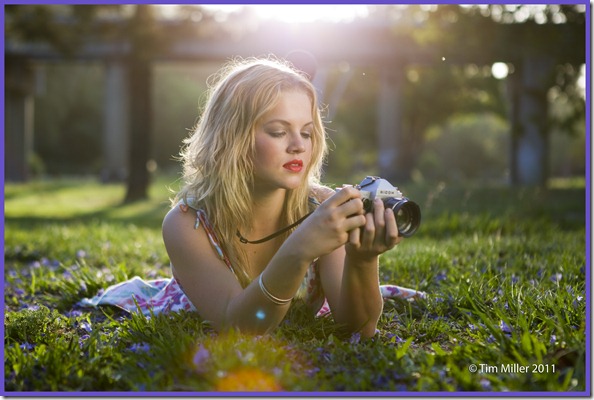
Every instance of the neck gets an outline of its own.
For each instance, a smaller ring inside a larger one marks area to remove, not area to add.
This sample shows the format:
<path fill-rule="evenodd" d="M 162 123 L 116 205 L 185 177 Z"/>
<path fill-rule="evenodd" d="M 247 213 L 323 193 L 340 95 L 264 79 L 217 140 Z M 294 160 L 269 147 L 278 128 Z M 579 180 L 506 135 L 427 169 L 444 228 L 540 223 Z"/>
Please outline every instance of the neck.
<path fill-rule="evenodd" d="M 252 228 L 250 232 L 247 232 L 243 235 L 248 235 L 251 237 L 259 237 L 268 235 L 282 228 L 281 218 L 286 196 L 286 190 L 276 190 L 276 191 L 264 193 L 261 192 L 254 195 L 253 199 L 252 218 Z"/>

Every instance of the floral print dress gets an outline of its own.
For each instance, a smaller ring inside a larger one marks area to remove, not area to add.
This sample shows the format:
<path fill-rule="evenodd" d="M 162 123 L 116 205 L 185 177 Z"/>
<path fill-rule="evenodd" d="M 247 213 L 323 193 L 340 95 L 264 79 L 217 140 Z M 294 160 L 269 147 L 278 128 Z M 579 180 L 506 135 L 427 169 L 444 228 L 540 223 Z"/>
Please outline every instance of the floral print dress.
<path fill-rule="evenodd" d="M 195 307 L 186 295 L 175 277 L 167 278 L 161 278 L 147 281 L 136 276 L 128 280 L 101 290 L 95 297 L 82 299 L 77 305 L 85 307 L 96 307 L 102 305 L 109 305 L 118 307 L 129 312 L 140 312 L 147 316 L 163 313 L 184 311 L 196 311 Z M 295 297 L 304 301 L 318 317 L 330 314 L 330 309 L 323 292 L 316 260 L 314 260 L 308 269 L 301 286 Z M 213 249 L 230 270 L 235 274 L 234 268 L 222 249 L 214 230 L 203 210 L 190 208 L 186 203 L 181 202 L 177 205 L 185 212 L 191 209 L 196 211 L 196 220 L 194 230 L 202 226 L 206 232 Z M 412 299 L 426 296 L 422 292 L 393 285 L 380 285 L 381 295 L 386 299 L 391 298 Z"/>

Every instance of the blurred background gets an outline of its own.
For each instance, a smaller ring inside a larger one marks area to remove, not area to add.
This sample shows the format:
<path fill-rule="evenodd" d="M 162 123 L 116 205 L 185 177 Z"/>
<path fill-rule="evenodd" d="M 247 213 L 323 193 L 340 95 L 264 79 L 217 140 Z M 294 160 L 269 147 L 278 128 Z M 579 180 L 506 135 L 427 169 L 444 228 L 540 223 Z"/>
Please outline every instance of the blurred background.
<path fill-rule="evenodd" d="M 398 186 L 405 182 L 431 185 L 440 182 L 478 182 L 491 184 L 546 187 L 556 178 L 584 179 L 586 167 L 586 36 L 588 32 L 585 4 L 565 5 L 204 5 L 5 5 L 5 179 L 9 182 L 76 176 L 92 177 L 106 183 L 120 182 L 127 187 L 125 201 L 146 199 L 150 182 L 159 174 L 178 178 L 181 169 L 176 159 L 182 143 L 198 119 L 208 78 L 231 58 L 270 55 L 289 58 L 309 73 L 320 94 L 332 148 L 325 171 L 325 183 L 357 183 L 368 174 L 380 175 Z"/>

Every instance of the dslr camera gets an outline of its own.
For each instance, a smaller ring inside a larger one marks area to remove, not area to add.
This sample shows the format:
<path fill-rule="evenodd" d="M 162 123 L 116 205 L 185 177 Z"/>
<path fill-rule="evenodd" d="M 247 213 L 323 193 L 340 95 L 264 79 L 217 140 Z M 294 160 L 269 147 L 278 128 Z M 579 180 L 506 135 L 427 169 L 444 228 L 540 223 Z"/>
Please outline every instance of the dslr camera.
<path fill-rule="evenodd" d="M 371 212 L 373 207 L 373 202 L 375 198 L 379 198 L 383 201 L 385 208 L 389 208 L 393 210 L 396 218 L 396 222 L 400 237 L 410 237 L 415 233 L 420 225 L 421 219 L 420 207 L 414 202 L 403 196 L 397 187 L 392 186 L 388 181 L 379 177 L 371 176 L 367 176 L 362 182 L 354 187 L 361 191 L 364 207 L 366 212 Z"/>

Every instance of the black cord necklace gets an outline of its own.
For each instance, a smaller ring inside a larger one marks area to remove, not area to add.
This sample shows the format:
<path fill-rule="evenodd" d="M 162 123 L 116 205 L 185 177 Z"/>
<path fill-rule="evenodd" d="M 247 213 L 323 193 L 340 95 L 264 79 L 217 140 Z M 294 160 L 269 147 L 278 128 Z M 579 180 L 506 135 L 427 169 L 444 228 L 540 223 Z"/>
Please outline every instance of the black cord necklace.
<path fill-rule="evenodd" d="M 292 224 L 270 235 L 258 240 L 250 241 L 240 234 L 239 230 L 237 230 L 236 234 L 239 239 L 241 243 L 248 244 L 257 244 L 262 243 L 274 238 L 287 231 L 295 227 L 304 221 L 312 213 L 310 212 Z"/>

